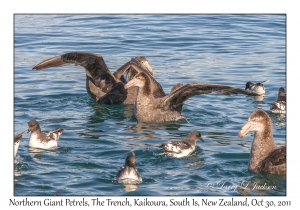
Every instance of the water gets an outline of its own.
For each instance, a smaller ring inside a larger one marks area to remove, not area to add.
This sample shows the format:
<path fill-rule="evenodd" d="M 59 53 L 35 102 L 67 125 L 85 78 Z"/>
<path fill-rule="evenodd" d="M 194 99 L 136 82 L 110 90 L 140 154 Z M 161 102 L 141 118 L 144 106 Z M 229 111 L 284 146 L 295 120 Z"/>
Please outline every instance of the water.
<path fill-rule="evenodd" d="M 24 134 L 14 165 L 14 179 L 19 181 L 14 186 L 14 195 L 52 195 L 56 193 L 67 196 L 78 195 L 82 196 L 91 195 L 145 195 L 149 196 L 172 195 L 286 195 L 286 177 L 267 174 L 255 174 L 248 171 L 247 167 L 253 136 L 253 132 L 240 139 L 236 135 L 254 109 L 268 110 L 270 106 L 266 103 L 276 100 L 279 87 L 286 87 L 286 15 L 14 15 L 14 130 L 15 134 L 27 129 L 27 122 L 34 117 L 40 124 L 44 132 L 61 126 L 65 130 L 60 139 L 58 148 L 51 150 L 37 150 L 28 147 L 29 134 Z M 186 101 L 182 114 L 189 119 L 190 124 L 184 121 L 161 123 L 139 123 L 131 117 L 133 105 L 99 105 L 88 96 L 85 87 L 85 71 L 82 67 L 71 65 L 39 71 L 32 70 L 33 66 L 45 59 L 71 51 L 83 51 L 101 54 L 112 73 L 134 56 L 145 55 L 155 72 L 154 76 L 168 94 L 175 83 L 216 83 L 244 88 L 246 81 L 260 82 L 265 80 L 266 96 L 261 102 L 245 95 L 225 96 L 214 94 L 195 96 Z M 198 141 L 196 150 L 188 157 L 178 159 L 165 156 L 161 149 L 142 145 L 163 143 L 172 140 L 181 140 L 192 130 L 199 130 L 206 142 Z M 136 166 L 143 179 L 142 183 L 136 186 L 130 187 L 117 183 L 115 176 L 126 157 L 133 150 L 137 158 Z M 273 124 L 273 134 L 277 145 L 286 144 L 286 118 L 279 115 L 270 114 Z M 274 190 L 252 190 L 255 183 L 276 186 Z M 248 183 L 248 189 L 240 189 Z"/>

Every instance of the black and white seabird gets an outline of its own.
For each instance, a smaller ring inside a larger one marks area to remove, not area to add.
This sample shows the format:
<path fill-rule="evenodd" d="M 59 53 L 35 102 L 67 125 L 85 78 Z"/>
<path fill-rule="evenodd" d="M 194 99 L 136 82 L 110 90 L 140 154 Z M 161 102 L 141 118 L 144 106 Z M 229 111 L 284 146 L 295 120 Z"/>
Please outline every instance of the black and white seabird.
<path fill-rule="evenodd" d="M 246 85 L 245 90 L 249 90 L 254 92 L 260 95 L 264 95 L 265 93 L 265 88 L 263 84 L 264 80 L 263 82 L 256 83 L 255 84 L 251 82 L 247 82 Z"/>
<path fill-rule="evenodd" d="M 22 138 L 22 134 L 27 131 L 24 131 L 14 136 L 14 156 L 15 158 L 18 151 L 19 146 Z"/>
<path fill-rule="evenodd" d="M 133 183 L 137 184 L 143 181 L 137 170 L 135 167 L 136 159 L 136 158 L 133 152 L 132 154 L 128 155 L 125 161 L 125 165 L 121 167 L 116 176 L 116 178 L 120 183 L 127 184 L 133 184 Z"/>
<path fill-rule="evenodd" d="M 269 111 L 273 113 L 282 113 L 282 114 L 286 113 L 286 98 L 285 89 L 282 87 L 280 87 L 278 93 L 278 98 L 277 100 L 273 102 L 269 102 L 268 104 L 271 104 L 271 107 Z"/>
<path fill-rule="evenodd" d="M 194 130 L 190 132 L 186 138 L 181 141 L 173 141 L 166 143 L 163 144 L 159 146 L 165 150 L 165 154 L 166 154 L 173 157 L 180 158 L 186 156 L 190 154 L 195 150 L 196 146 L 196 142 L 199 138 L 202 141 L 204 141 L 202 137 L 201 136 L 200 132 Z"/>
<path fill-rule="evenodd" d="M 58 141 L 60 136 L 64 130 L 62 128 L 58 128 L 51 131 L 47 133 L 41 131 L 40 127 L 37 121 L 33 119 L 31 119 L 28 123 L 28 132 L 31 132 L 30 136 L 29 145 L 31 147 L 46 149 L 48 149 L 59 146 L 58 145 Z"/>

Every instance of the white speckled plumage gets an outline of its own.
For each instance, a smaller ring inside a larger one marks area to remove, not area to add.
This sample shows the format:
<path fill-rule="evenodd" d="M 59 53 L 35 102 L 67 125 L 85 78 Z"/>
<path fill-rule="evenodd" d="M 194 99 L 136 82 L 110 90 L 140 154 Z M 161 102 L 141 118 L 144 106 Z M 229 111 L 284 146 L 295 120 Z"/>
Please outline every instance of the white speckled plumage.
<path fill-rule="evenodd" d="M 275 101 L 267 104 L 271 104 L 271 107 L 269 111 L 273 113 L 282 113 L 282 114 L 286 113 L 286 96 L 285 91 L 283 87 L 281 87 L 280 89 L 279 87 L 278 95 L 278 99 Z"/>
<path fill-rule="evenodd" d="M 45 149 L 49 149 L 58 146 L 58 142 L 59 138 L 63 131 L 63 129 L 62 128 L 58 128 L 51 131 L 47 133 L 45 132 L 41 132 L 40 126 L 36 120 L 30 120 L 28 123 L 29 129 L 28 127 L 28 132 L 31 132 L 29 143 L 29 146 L 32 147 Z"/>
<path fill-rule="evenodd" d="M 201 136 L 200 132 L 193 130 L 193 131 L 189 133 L 187 137 L 181 141 L 172 141 L 161 145 L 160 147 L 164 149 L 166 155 L 178 158 L 184 157 L 190 154 L 195 150 L 196 146 L 196 141 L 199 139 L 203 141 L 204 141 Z"/>

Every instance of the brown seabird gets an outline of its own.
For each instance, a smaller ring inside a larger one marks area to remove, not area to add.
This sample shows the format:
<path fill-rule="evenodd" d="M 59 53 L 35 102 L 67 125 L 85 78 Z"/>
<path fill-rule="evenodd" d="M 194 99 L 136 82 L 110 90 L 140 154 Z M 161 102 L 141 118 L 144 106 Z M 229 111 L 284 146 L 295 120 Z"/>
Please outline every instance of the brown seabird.
<path fill-rule="evenodd" d="M 265 172 L 273 174 L 277 174 L 284 175 L 286 174 L 286 146 L 277 147 L 274 141 L 272 131 L 272 122 L 270 118 L 267 113 L 261 110 L 255 110 L 250 116 L 247 122 L 238 133 L 238 137 L 242 138 L 246 134 L 251 131 L 255 132 L 251 150 L 249 163 L 248 165 L 248 169 L 256 173 Z"/>
<path fill-rule="evenodd" d="M 33 69 L 37 70 L 41 70 L 46 68 L 62 66 L 71 63 L 84 67 L 86 71 L 86 88 L 89 95 L 100 104 L 134 104 L 136 99 L 137 93 L 137 87 L 133 87 L 127 90 L 124 89 L 124 85 L 127 83 L 124 77 L 124 73 L 123 69 L 129 70 L 127 77 L 129 81 L 134 75 L 134 73 L 130 71 L 130 67 L 133 62 L 140 67 L 147 71 L 152 75 L 155 73 L 144 56 L 140 56 L 133 58 L 128 62 L 122 66 L 115 72 L 112 74 L 108 68 L 102 56 L 98 54 L 95 54 L 83 52 L 71 52 L 45 60 L 33 67 Z"/>
<path fill-rule="evenodd" d="M 189 84 L 183 85 L 179 83 L 174 87 L 171 92 L 167 97 L 164 91 L 160 84 L 148 73 L 134 64 L 130 67 L 138 73 L 124 86 L 127 89 L 135 86 L 139 87 L 138 93 L 135 105 L 135 109 L 133 114 L 135 118 L 139 121 L 144 122 L 152 122 L 173 121 L 181 119 L 186 119 L 186 117 L 181 115 L 183 107 L 184 101 L 191 97 L 195 95 L 204 94 L 208 94 L 214 92 L 227 95 L 234 94 L 244 94 L 248 95 L 257 96 L 258 94 L 244 89 L 216 84 Z"/>

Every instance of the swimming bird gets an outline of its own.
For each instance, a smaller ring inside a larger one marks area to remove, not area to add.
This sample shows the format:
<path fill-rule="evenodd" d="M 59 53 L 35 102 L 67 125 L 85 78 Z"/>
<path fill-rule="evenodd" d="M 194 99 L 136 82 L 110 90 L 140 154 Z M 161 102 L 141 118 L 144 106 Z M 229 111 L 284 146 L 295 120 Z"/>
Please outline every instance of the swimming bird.
<path fill-rule="evenodd" d="M 255 84 L 251 82 L 247 82 L 246 85 L 245 90 L 250 90 L 260 95 L 264 95 L 265 93 L 265 88 L 263 84 L 263 82 L 266 82 L 264 81 L 262 82 L 260 82 Z"/>
<path fill-rule="evenodd" d="M 231 94 L 244 94 L 248 95 L 257 96 L 258 94 L 250 91 L 239 88 L 228 86 L 221 85 L 217 84 L 189 84 L 183 85 L 179 83 L 176 87 L 172 89 L 171 93 L 167 96 L 159 83 L 147 72 L 136 65 L 132 63 L 131 67 L 132 71 L 136 71 L 134 76 L 124 87 L 127 89 L 135 86 L 139 87 L 138 93 L 135 105 L 135 109 L 132 115 L 140 122 L 152 122 L 173 121 L 181 119 L 187 120 L 186 117 L 181 115 L 183 107 L 184 101 L 191 97 L 195 95 L 213 93 L 211 92 L 216 92 L 220 94 L 230 95 Z"/>
<path fill-rule="evenodd" d="M 48 149 L 59 146 L 58 145 L 58 141 L 60 136 L 64 130 L 61 128 L 57 128 L 47 133 L 41 131 L 39 124 L 36 120 L 32 119 L 28 122 L 28 132 L 31 132 L 30 136 L 29 145 L 31 147 L 46 149 Z"/>
<path fill-rule="evenodd" d="M 143 182 L 142 181 L 142 179 L 138 172 L 136 168 L 135 169 L 136 158 L 134 153 L 128 155 L 125 161 L 125 165 L 121 167 L 116 176 L 116 178 L 119 182 L 124 183 L 131 183 L 132 185 L 132 182 L 137 183 Z"/>
<path fill-rule="evenodd" d="M 112 74 L 108 68 L 102 56 L 98 54 L 95 54 L 83 52 L 71 52 L 45 60 L 33 67 L 33 69 L 37 70 L 41 70 L 46 68 L 55 67 L 66 65 L 73 62 L 76 66 L 79 65 L 85 68 L 86 72 L 86 88 L 89 95 L 100 104 L 134 104 L 136 99 L 137 93 L 137 87 L 133 87 L 127 90 L 124 89 L 124 86 L 127 82 L 125 78 L 123 69 L 129 69 L 127 76 L 129 80 L 134 76 L 134 72 L 130 72 L 130 67 L 131 63 L 134 63 L 151 74 L 152 76 L 154 73 L 154 71 L 144 56 L 140 56 L 133 58 L 122 66 L 115 72 Z"/>
<path fill-rule="evenodd" d="M 277 100 L 273 102 L 269 102 L 268 104 L 271 104 L 270 112 L 275 113 L 286 113 L 286 98 L 285 89 L 282 87 L 280 87 L 278 93 L 278 98 Z"/>
<path fill-rule="evenodd" d="M 244 125 L 238 133 L 238 137 L 242 138 L 246 134 L 251 131 L 255 132 L 251 150 L 249 163 L 248 165 L 248 169 L 256 173 L 265 172 L 273 174 L 277 174 L 284 175 L 286 174 L 286 146 L 277 147 L 274 141 L 272 131 L 272 122 L 270 118 L 267 113 L 261 110 L 255 110 L 250 116 L 247 123 Z"/>
<path fill-rule="evenodd" d="M 173 157 L 180 158 L 186 156 L 190 154 L 195 150 L 196 146 L 196 141 L 199 139 L 204 142 L 203 138 L 201 136 L 200 132 L 194 130 L 190 132 L 186 138 L 181 141 L 173 141 L 166 143 L 160 145 L 159 147 L 163 148 L 165 150 L 165 154 L 166 154 Z"/>
<path fill-rule="evenodd" d="M 22 138 L 22 134 L 27 131 L 24 131 L 14 136 L 14 156 L 15 158 L 18 151 L 19 146 Z"/>

